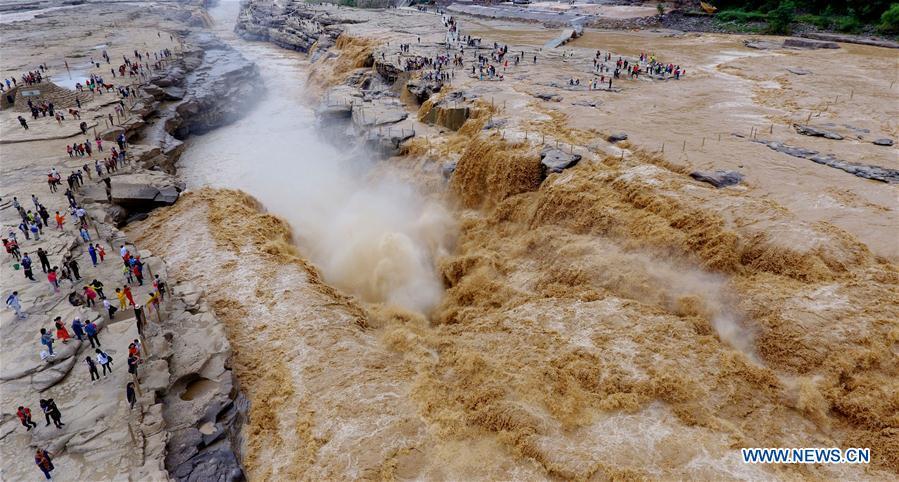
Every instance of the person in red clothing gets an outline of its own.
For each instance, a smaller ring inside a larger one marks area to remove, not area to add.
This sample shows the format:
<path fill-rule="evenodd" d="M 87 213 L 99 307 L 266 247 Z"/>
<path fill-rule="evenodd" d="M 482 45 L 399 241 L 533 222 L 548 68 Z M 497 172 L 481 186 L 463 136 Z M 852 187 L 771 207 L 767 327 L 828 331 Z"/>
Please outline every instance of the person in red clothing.
<path fill-rule="evenodd" d="M 87 306 L 92 307 L 95 305 L 95 301 L 97 297 L 97 293 L 92 288 L 88 286 L 83 286 L 83 293 L 87 301 Z"/>
<path fill-rule="evenodd" d="M 143 284 L 143 278 L 142 273 L 138 265 L 136 264 L 131 267 L 133 275 L 137 280 L 140 286 L 144 285 Z"/>
<path fill-rule="evenodd" d="M 32 428 L 36 428 L 38 425 L 31 420 L 32 416 L 30 409 L 26 407 L 19 406 L 17 411 L 17 415 L 20 420 L 22 425 L 26 427 L 26 431 L 30 431 Z"/>
<path fill-rule="evenodd" d="M 59 293 L 59 288 L 58 277 L 55 269 L 50 269 L 47 275 L 47 278 L 51 286 L 55 293 Z"/>
<path fill-rule="evenodd" d="M 100 259 L 101 264 L 104 261 L 106 253 L 104 248 L 98 243 L 95 245 Z"/>
<path fill-rule="evenodd" d="M 130 304 L 130 305 L 135 306 L 135 302 L 134 302 L 130 287 L 130 286 L 126 285 L 123 287 L 123 291 Z"/>
<path fill-rule="evenodd" d="M 54 321 L 56 329 L 56 335 L 57 339 L 66 344 L 71 337 L 66 328 L 64 322 L 62 322 L 61 317 L 55 317 Z"/>

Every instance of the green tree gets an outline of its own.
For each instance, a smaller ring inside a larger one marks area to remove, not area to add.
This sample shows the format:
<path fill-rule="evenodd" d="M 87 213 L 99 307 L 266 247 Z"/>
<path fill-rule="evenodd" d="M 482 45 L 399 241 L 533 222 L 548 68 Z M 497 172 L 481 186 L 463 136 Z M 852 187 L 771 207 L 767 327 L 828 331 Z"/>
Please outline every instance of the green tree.
<path fill-rule="evenodd" d="M 789 34 L 791 25 L 795 19 L 795 13 L 796 7 L 793 1 L 788 0 L 780 3 L 776 8 L 768 12 L 767 19 L 769 33 L 776 34 Z"/>
<path fill-rule="evenodd" d="M 899 3 L 893 3 L 888 10 L 885 11 L 880 18 L 881 22 L 878 26 L 878 30 L 884 33 L 899 33 Z"/>

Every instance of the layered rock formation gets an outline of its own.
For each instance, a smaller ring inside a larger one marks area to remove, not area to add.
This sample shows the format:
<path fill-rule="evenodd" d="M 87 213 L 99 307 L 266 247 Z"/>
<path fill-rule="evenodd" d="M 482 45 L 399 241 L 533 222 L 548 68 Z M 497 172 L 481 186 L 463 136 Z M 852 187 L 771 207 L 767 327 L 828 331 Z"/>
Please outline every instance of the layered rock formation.
<path fill-rule="evenodd" d="M 34 257 L 36 279 L 42 277 L 34 251 L 41 246 L 54 264 L 68 255 L 80 262 L 82 280 L 62 281 L 62 292 L 56 293 L 43 282 L 30 282 L 18 271 L 4 273 L 3 296 L 17 290 L 29 319 L 17 320 L 11 310 L 4 310 L 0 332 L 5 340 L 0 375 L 3 412 L 0 427 L 3 479 L 24 480 L 39 475 L 31 459 L 36 446 L 54 453 L 54 480 L 244 480 L 239 454 L 241 425 L 247 409 L 229 365 L 231 348 L 220 324 L 198 288 L 169 280 L 168 293 L 159 310 L 142 310 L 147 322 L 139 333 L 135 309 L 128 307 L 109 317 L 101 303 L 93 307 L 70 304 L 67 292 L 80 292 L 84 284 L 96 278 L 106 285 L 106 295 L 115 301 L 113 289 L 122 284 L 122 264 L 117 255 L 120 244 L 143 259 L 145 277 L 167 279 L 166 262 L 131 244 L 118 227 L 156 207 L 175 203 L 183 186 L 173 177 L 174 165 L 182 149 L 181 140 L 237 119 L 252 103 L 260 87 L 255 66 L 214 36 L 184 28 L 205 25 L 206 13 L 187 4 L 171 4 L 147 14 L 135 5 L 117 6 L 101 19 L 128 25 L 118 29 L 124 34 L 143 34 L 150 51 L 169 46 L 176 54 L 129 98 L 122 99 L 126 112 L 120 120 L 112 110 L 119 103 L 115 95 L 81 97 L 83 115 L 98 127 L 97 135 L 111 144 L 122 133 L 128 138 L 128 163 L 112 174 L 112 203 L 96 179 L 74 194 L 91 218 L 90 239 L 105 246 L 108 259 L 92 267 L 86 252 L 87 244 L 67 222 L 65 231 L 45 231 L 40 241 L 19 239 L 22 250 Z M 27 170 L 43 171 L 60 164 L 55 154 L 61 142 L 40 133 L 48 129 L 77 132 L 75 125 L 40 119 L 33 122 L 33 131 L 2 139 L 10 143 L 10 169 L 29 174 L 4 176 L 4 194 L 26 199 L 31 192 L 46 193 L 42 178 Z M 55 333 L 49 320 L 58 315 L 69 326 L 73 319 L 96 320 L 103 349 L 114 357 L 113 373 L 91 385 L 83 358 L 93 356 L 93 349 L 86 341 L 55 342 L 55 356 L 41 361 L 35 333 L 42 326 Z M 125 385 L 131 379 L 126 369 L 127 345 L 138 337 L 143 345 L 138 401 L 132 410 L 125 400 Z M 45 427 L 36 399 L 54 398 L 63 415 L 64 428 Z M 30 406 L 40 427 L 26 432 L 14 415 L 17 405 Z M 66 209 L 62 193 L 39 196 L 50 211 Z M 150 281 L 132 287 L 136 304 L 144 304 L 152 289 Z M 13 209 L 3 209 L 3 226 L 14 226 L 18 215 Z M 109 47 L 113 59 L 131 55 L 127 44 L 123 51 Z M 119 119 L 115 127 L 102 129 L 106 117 Z M 163 38 L 170 32 L 180 32 L 182 43 Z M 151 30 L 144 31 L 142 22 L 149 22 Z M 23 161 L 25 168 L 11 165 Z M 58 26 L 54 18 L 47 25 Z"/>

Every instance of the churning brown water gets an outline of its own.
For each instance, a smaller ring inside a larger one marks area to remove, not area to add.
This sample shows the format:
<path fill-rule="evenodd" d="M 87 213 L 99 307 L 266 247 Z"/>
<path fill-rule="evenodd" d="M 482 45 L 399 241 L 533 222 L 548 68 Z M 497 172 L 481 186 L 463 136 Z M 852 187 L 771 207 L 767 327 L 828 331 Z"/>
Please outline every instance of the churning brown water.
<path fill-rule="evenodd" d="M 179 166 L 192 188 L 178 203 L 134 229 L 142 242 L 165 255 L 177 277 L 203 285 L 234 346 L 234 367 L 252 406 L 246 433 L 245 462 L 251 480 L 380 478 L 483 479 L 886 479 L 899 470 L 899 326 L 899 275 L 892 261 L 875 255 L 853 235 L 828 223 L 807 222 L 784 208 L 739 190 L 717 191 L 698 187 L 662 157 L 635 149 L 630 156 L 585 163 L 542 181 L 533 147 L 481 133 L 482 117 L 446 143 L 461 156 L 451 182 L 440 193 L 420 194 L 413 170 L 398 180 L 386 169 L 318 141 L 311 112 L 302 103 L 304 77 L 321 66 L 270 46 L 230 39 L 261 68 L 271 92 L 244 121 L 192 141 Z M 873 466 L 759 466 L 740 463 L 739 447 L 872 447 Z M 236 12 L 231 3 L 212 10 L 224 31 Z M 346 42 L 344 55 L 353 56 L 363 43 Z"/>

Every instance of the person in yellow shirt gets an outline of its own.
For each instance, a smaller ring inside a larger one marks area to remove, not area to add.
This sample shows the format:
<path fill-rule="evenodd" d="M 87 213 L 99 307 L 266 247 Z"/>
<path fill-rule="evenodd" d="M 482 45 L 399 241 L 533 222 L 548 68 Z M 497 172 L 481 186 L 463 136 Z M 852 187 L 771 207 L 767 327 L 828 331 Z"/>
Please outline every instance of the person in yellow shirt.
<path fill-rule="evenodd" d="M 125 295 L 120 288 L 116 288 L 115 290 L 116 296 L 118 299 L 120 303 L 120 309 L 122 310 L 126 309 L 127 306 L 126 301 L 126 297 Z"/>

